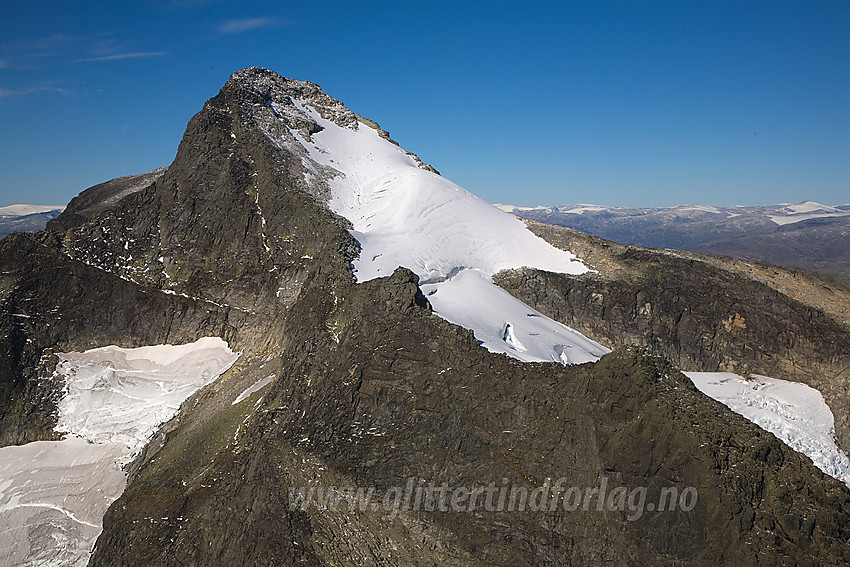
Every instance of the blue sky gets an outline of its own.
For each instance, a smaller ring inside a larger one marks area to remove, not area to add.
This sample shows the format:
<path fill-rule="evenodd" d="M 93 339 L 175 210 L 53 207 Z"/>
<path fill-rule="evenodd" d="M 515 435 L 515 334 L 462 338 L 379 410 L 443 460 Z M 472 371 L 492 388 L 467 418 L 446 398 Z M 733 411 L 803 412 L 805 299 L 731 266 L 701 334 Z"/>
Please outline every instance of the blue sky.
<path fill-rule="evenodd" d="M 717 205 L 762 204 L 810 199 L 829 204 L 850 203 L 850 1 L 822 1 L 466 2 L 235 2 L 192 0 L 151 0 L 132 2 L 5 2 L 0 28 L 0 206 L 13 203 L 62 204 L 87 187 L 111 178 L 150 170 L 171 163 L 187 122 L 238 68 L 256 65 L 271 68 L 284 76 L 314 81 L 353 110 L 379 122 L 400 144 L 440 170 L 443 175 L 489 201 L 525 205 L 585 202 L 622 206 L 664 206 L 698 202 Z"/>

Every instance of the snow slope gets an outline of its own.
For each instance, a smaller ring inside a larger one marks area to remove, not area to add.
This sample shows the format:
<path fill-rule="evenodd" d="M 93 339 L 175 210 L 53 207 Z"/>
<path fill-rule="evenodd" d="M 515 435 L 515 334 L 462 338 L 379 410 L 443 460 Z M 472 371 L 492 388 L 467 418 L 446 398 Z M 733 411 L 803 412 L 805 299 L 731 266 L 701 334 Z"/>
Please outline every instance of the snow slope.
<path fill-rule="evenodd" d="M 563 208 L 558 208 L 558 211 L 562 213 L 581 214 L 588 212 L 597 212 L 607 210 L 610 208 L 591 204 L 578 204 L 573 207 Z"/>
<path fill-rule="evenodd" d="M 92 546 L 101 531 L 101 521 L 108 507 L 124 489 L 125 478 L 119 464 L 127 450 L 120 443 L 90 444 L 82 439 L 73 437 L 57 442 L 42 441 L 0 449 L 0 565 L 66 565 L 83 566 L 87 564 Z"/>
<path fill-rule="evenodd" d="M 124 490 L 126 478 L 122 469 L 144 446 L 160 424 L 175 415 L 181 403 L 193 393 L 225 372 L 238 358 L 220 338 L 203 338 L 194 343 L 178 346 L 164 345 L 127 349 L 110 346 L 79 353 L 62 354 L 57 373 L 65 378 L 67 390 L 60 402 L 57 430 L 67 435 L 62 441 L 32 443 L 22 446 L 0 448 L 0 565 L 86 565 L 93 545 L 102 528 L 102 518 L 108 507 Z"/>
<path fill-rule="evenodd" d="M 710 213 L 715 214 L 719 214 L 723 212 L 716 207 L 705 205 L 682 205 L 684 206 L 673 207 L 673 210 L 680 212 L 696 211 Z"/>
<path fill-rule="evenodd" d="M 598 359 L 607 349 L 576 332 L 539 314 L 530 319 L 526 314 L 533 311 L 492 284 L 491 276 L 499 271 L 527 266 L 559 273 L 580 274 L 589 270 L 574 255 L 558 249 L 531 233 L 519 219 L 491 205 L 435 173 L 422 169 L 414 157 L 379 135 L 378 131 L 361 122 L 357 129 L 342 127 L 323 117 L 307 103 L 294 100 L 294 107 L 319 124 L 323 129 L 307 140 L 291 129 L 315 164 L 332 168 L 340 174 L 330 180 L 331 193 L 330 208 L 353 223 L 352 235 L 361 243 L 361 255 L 354 265 L 358 282 L 389 275 L 399 266 L 407 267 L 419 275 L 437 314 L 450 321 L 471 329 L 486 348 L 527 361 L 583 362 Z M 507 323 L 521 336 L 515 337 L 522 345 L 514 345 L 499 336 Z M 274 107 L 277 113 L 293 112 L 289 107 Z M 319 168 L 307 163 L 318 174 Z"/>
<path fill-rule="evenodd" d="M 837 208 L 811 201 L 804 201 L 795 205 L 789 205 L 785 206 L 785 212 L 788 214 L 800 214 L 816 212 L 818 211 L 828 213 L 833 213 L 842 212 Z"/>
<path fill-rule="evenodd" d="M 527 362 L 547 361 L 574 364 L 594 361 L 611 351 L 574 330 L 539 313 L 494 284 L 484 273 L 470 269 L 461 272 L 446 282 L 433 284 L 424 284 L 420 287 L 431 303 L 434 311 L 448 321 L 473 330 L 477 339 L 491 352 L 500 352 Z"/>
<path fill-rule="evenodd" d="M 93 443 L 119 442 L 134 452 L 140 450 L 163 422 L 171 418 L 185 399 L 214 379 L 233 364 L 238 356 L 231 351 L 221 338 L 206 337 L 193 343 L 177 346 L 163 345 L 126 349 L 110 346 L 90 350 L 83 353 L 60 354 L 61 361 L 56 370 L 66 378 L 67 393 L 59 403 L 59 419 L 56 427 L 57 431 L 70 433 Z"/>
<path fill-rule="evenodd" d="M 556 248 L 534 235 L 515 217 L 498 209 L 437 174 L 421 169 L 413 158 L 403 150 L 380 136 L 376 130 L 361 123 L 357 130 L 341 127 L 322 117 L 310 107 L 302 104 L 301 109 L 324 128 L 303 143 L 314 162 L 334 168 L 342 174 L 331 181 L 332 197 L 329 207 L 352 222 L 354 235 L 362 245 L 361 257 L 355 265 L 359 282 L 390 275 L 398 266 L 408 267 L 426 281 L 443 279 L 462 268 L 475 268 L 489 275 L 504 269 L 526 266 L 566 273 L 583 273 L 588 269 L 572 255 Z"/>
<path fill-rule="evenodd" d="M 749 381 L 736 374 L 721 372 L 685 372 L 699 390 L 770 432 L 793 449 L 806 455 L 825 473 L 844 482 L 850 487 L 850 460 L 836 444 L 834 430 L 834 416 L 818 391 L 804 384 L 756 375 Z"/>

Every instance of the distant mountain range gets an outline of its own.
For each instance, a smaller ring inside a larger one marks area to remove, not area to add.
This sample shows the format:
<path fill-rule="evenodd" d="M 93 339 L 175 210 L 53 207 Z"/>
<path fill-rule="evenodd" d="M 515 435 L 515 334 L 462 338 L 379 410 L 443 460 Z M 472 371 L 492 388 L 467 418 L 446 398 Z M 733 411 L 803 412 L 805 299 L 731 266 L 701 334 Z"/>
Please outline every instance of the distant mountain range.
<path fill-rule="evenodd" d="M 0 238 L 17 231 L 26 231 L 43 230 L 49 221 L 59 216 L 64 209 L 64 205 L 55 206 L 51 205 L 46 206 L 38 205 L 16 204 L 3 207 L 0 207 Z"/>
<path fill-rule="evenodd" d="M 811 269 L 850 281 L 850 204 L 831 206 L 809 201 L 796 204 L 785 203 L 769 206 L 753 206 L 718 207 L 703 205 L 688 205 L 666 208 L 622 208 L 583 204 L 555 206 L 521 207 L 510 205 L 495 205 L 503 210 L 524 218 L 574 229 L 617 242 L 655 248 L 669 248 L 731 256 L 737 258 Z"/>

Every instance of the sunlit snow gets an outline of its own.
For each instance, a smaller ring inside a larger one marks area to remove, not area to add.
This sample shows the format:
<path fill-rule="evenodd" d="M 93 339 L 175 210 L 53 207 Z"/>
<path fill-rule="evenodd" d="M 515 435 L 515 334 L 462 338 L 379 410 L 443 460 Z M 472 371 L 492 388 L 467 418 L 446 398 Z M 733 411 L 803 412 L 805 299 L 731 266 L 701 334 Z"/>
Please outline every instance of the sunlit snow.
<path fill-rule="evenodd" d="M 715 214 L 719 214 L 723 212 L 716 207 L 705 205 L 684 205 L 682 206 L 675 207 L 672 209 L 679 212 L 694 211 L 703 212 Z"/>
<path fill-rule="evenodd" d="M 835 443 L 834 417 L 819 391 L 804 384 L 755 375 L 749 381 L 734 373 L 718 372 L 685 372 L 699 390 L 772 433 L 789 446 L 811 458 L 814 464 L 825 473 L 850 485 L 850 461 L 847 456 Z"/>
<path fill-rule="evenodd" d="M 59 418 L 56 429 L 61 432 L 69 432 L 93 443 L 119 442 L 135 451 L 141 448 L 161 424 L 171 418 L 185 399 L 218 376 L 238 358 L 221 338 L 206 337 L 192 343 L 178 346 L 164 345 L 126 349 L 110 346 L 90 350 L 83 353 L 61 354 L 57 371 L 65 377 L 67 392 L 59 404 Z"/>
<path fill-rule="evenodd" d="M 779 225 L 782 226 L 812 219 L 848 216 L 850 213 L 834 207 L 825 205 L 811 201 L 805 201 L 795 205 L 785 204 L 778 215 L 769 215 L 770 220 Z"/>
<path fill-rule="evenodd" d="M 63 205 L 46 206 L 38 205 L 17 204 L 0 207 L 0 217 L 11 217 L 22 216 L 53 211 L 57 210 L 60 211 L 64 210 L 65 206 Z"/>
<path fill-rule="evenodd" d="M 772 215 L 769 217 L 771 221 L 781 226 L 819 218 L 830 218 L 850 216 L 850 213 L 838 211 L 840 212 L 826 212 L 806 214 L 794 214 L 789 216 L 777 215 Z"/>
<path fill-rule="evenodd" d="M 174 416 L 182 402 L 200 388 L 214 380 L 232 365 L 238 357 L 220 338 L 204 338 L 192 343 L 178 346 L 161 345 L 129 349 L 110 346 L 79 353 L 61 354 L 57 373 L 65 378 L 66 392 L 59 404 L 57 431 L 67 434 L 64 440 L 55 442 L 36 442 L 25 445 L 0 448 L 0 565 L 85 565 L 95 541 L 101 530 L 103 515 L 108 507 L 123 491 L 126 481 L 122 468 L 144 446 L 160 424 Z"/>
<path fill-rule="evenodd" d="M 544 361 L 574 364 L 594 361 L 610 350 L 574 330 L 541 314 L 493 284 L 487 276 L 475 270 L 464 270 L 449 280 L 441 283 L 423 284 L 421 289 L 432 305 L 435 312 L 451 322 L 473 330 L 476 338 L 490 351 L 504 353 L 527 362 Z M 505 327 L 509 324 L 510 340 L 505 340 Z"/>
<path fill-rule="evenodd" d="M 308 141 L 293 132 L 315 163 L 335 169 L 340 174 L 330 180 L 332 196 L 328 206 L 353 224 L 352 234 L 362 246 L 361 255 L 354 263 L 358 282 L 390 275 L 400 265 L 416 272 L 437 314 L 449 321 L 471 329 L 486 348 L 526 361 L 574 363 L 595 360 L 607 351 L 604 347 L 538 313 L 528 316 L 533 311 L 492 283 L 491 276 L 505 269 L 531 267 L 559 273 L 580 274 L 589 270 L 572 254 L 556 248 L 529 231 L 522 221 L 484 201 L 435 173 L 422 169 L 411 155 L 380 136 L 376 130 L 362 123 L 357 130 L 342 127 L 322 117 L 306 103 L 297 100 L 294 107 L 308 115 L 323 128 Z M 505 341 L 500 334 L 508 323 L 513 329 L 514 344 Z"/>
<path fill-rule="evenodd" d="M 805 201 L 794 205 L 785 205 L 785 211 L 788 214 L 796 214 L 811 213 L 816 211 L 820 211 L 828 213 L 838 213 L 843 212 L 838 209 L 812 201 Z"/>
<path fill-rule="evenodd" d="M 413 158 L 403 150 L 378 135 L 377 131 L 363 124 L 356 130 L 340 127 L 304 105 L 303 109 L 325 129 L 312 136 L 313 143 L 305 142 L 311 158 L 342 173 L 331 182 L 332 198 L 329 204 L 332 209 L 352 222 L 354 235 L 362 245 L 361 257 L 355 264 L 359 282 L 390 275 L 398 265 L 408 267 L 426 281 L 442 279 L 462 268 L 474 268 L 488 275 L 510 268 L 529 266 L 551 271 L 578 274 L 588 269 L 571 254 L 558 249 L 531 233 L 519 219 L 500 210 L 437 174 L 421 169 Z"/>
<path fill-rule="evenodd" d="M 126 448 L 121 443 L 90 444 L 78 437 L 57 442 L 41 441 L 24 445 L 0 448 L 0 565 L 86 565 L 92 545 L 100 533 L 102 518 L 109 506 L 124 489 L 126 479 L 118 463 L 125 458 Z"/>

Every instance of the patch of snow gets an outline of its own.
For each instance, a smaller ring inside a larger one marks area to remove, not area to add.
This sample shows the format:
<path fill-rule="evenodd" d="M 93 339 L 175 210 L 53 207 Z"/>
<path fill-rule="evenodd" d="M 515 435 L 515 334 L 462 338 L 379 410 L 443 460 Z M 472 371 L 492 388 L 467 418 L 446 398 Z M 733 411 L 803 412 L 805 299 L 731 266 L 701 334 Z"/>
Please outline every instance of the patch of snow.
<path fill-rule="evenodd" d="M 188 295 L 181 292 L 179 293 L 169 289 L 160 289 L 161 292 L 168 295 L 173 295 L 182 297 L 196 301 L 202 301 L 221 308 L 226 308 L 235 309 L 242 312 L 249 313 L 254 313 L 248 309 L 228 304 L 223 304 L 207 299 Z"/>
<path fill-rule="evenodd" d="M 770 215 L 770 220 L 779 225 L 782 226 L 816 218 L 832 218 L 837 217 L 850 216 L 849 212 L 836 211 L 838 212 L 829 212 L 806 214 L 795 214 L 790 216 L 776 215 Z"/>
<path fill-rule="evenodd" d="M 511 213 L 515 210 L 527 211 L 538 210 L 546 210 L 552 207 L 540 205 L 533 207 L 525 207 L 506 204 L 493 204 L 493 206 L 505 212 Z"/>
<path fill-rule="evenodd" d="M 186 345 L 161 345 L 127 349 L 109 346 L 78 353 L 61 353 L 56 373 L 66 379 L 66 391 L 59 403 L 57 431 L 67 434 L 61 442 L 36 442 L 21 446 L 0 448 L 0 564 L 86 565 L 94 543 L 102 528 L 103 515 L 108 507 L 124 490 L 126 478 L 122 468 L 143 448 L 160 424 L 174 416 L 185 399 L 226 371 L 239 358 L 222 339 L 207 337 Z"/>
<path fill-rule="evenodd" d="M 559 207 L 557 212 L 568 214 L 583 214 L 586 212 L 598 212 L 608 210 L 610 208 L 602 206 L 590 204 L 577 204 L 566 207 Z"/>
<path fill-rule="evenodd" d="M 718 372 L 685 372 L 699 390 L 773 434 L 791 448 L 808 456 L 819 469 L 850 486 L 850 458 L 836 445 L 834 427 L 834 416 L 818 391 L 804 384 L 755 375 L 749 381 L 734 373 Z"/>
<path fill-rule="evenodd" d="M 101 520 L 109 506 L 124 490 L 126 479 L 119 465 L 127 449 L 119 443 L 93 444 L 74 437 L 57 442 L 39 441 L 20 446 L 0 447 L 0 565 L 70 565 L 83 567 L 87 564 L 94 543 L 101 531 Z"/>
<path fill-rule="evenodd" d="M 94 349 L 81 353 L 61 353 L 57 372 L 65 377 L 67 392 L 58 404 L 59 418 L 56 427 L 57 431 L 71 433 L 93 443 L 121 443 L 134 452 L 140 450 L 162 423 L 174 415 L 183 401 L 196 391 L 216 378 L 236 361 L 238 354 L 232 352 L 221 338 L 207 337 L 192 343 L 178 346 L 161 345 L 127 349 L 111 346 Z"/>
<path fill-rule="evenodd" d="M 795 205 L 785 205 L 785 212 L 788 214 L 796 214 L 809 213 L 819 211 L 830 213 L 840 212 L 838 209 L 815 202 L 811 201 L 805 201 Z"/>
<path fill-rule="evenodd" d="M 269 375 L 269 376 L 258 381 L 258 382 L 247 388 L 241 393 L 237 397 L 232 403 L 231 405 L 235 405 L 246 399 L 251 395 L 256 392 L 260 390 L 273 381 L 275 377 L 274 375 Z"/>
<path fill-rule="evenodd" d="M 557 362 L 574 364 L 595 361 L 610 350 L 570 328 L 546 317 L 495 285 L 486 274 L 476 270 L 469 269 L 461 271 L 446 281 L 421 285 L 422 290 L 437 314 L 450 322 L 472 330 L 483 346 L 492 352 L 503 353 L 526 362 Z"/>

